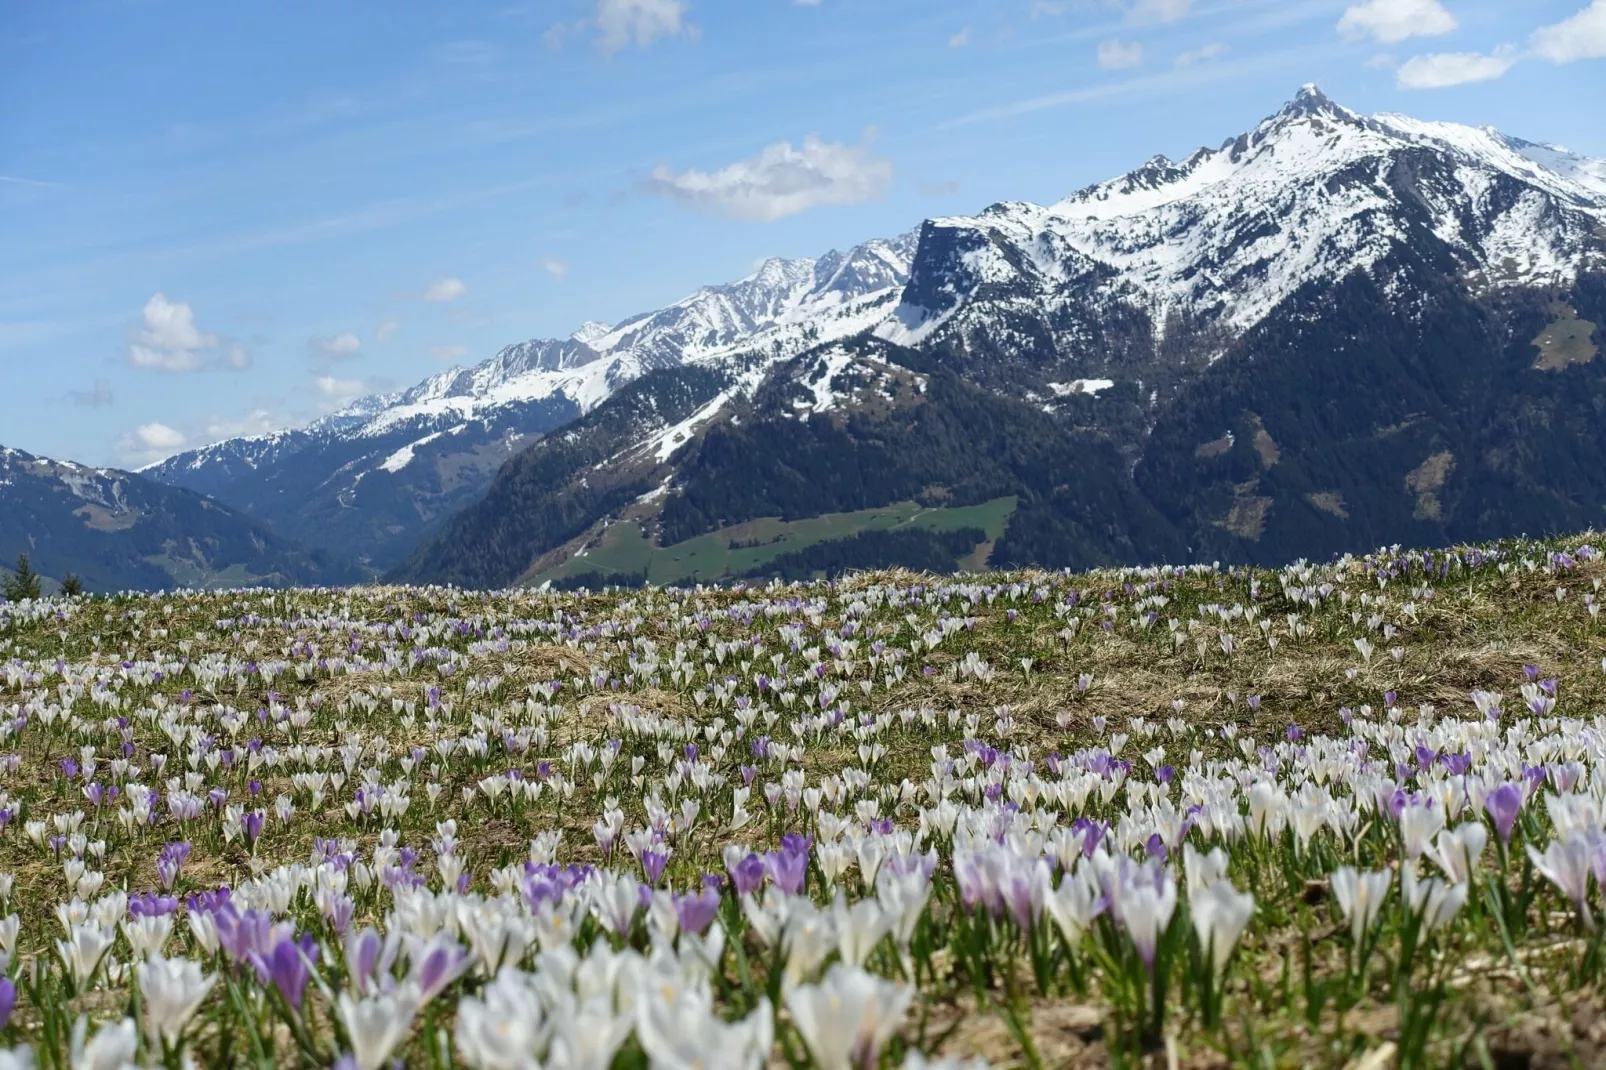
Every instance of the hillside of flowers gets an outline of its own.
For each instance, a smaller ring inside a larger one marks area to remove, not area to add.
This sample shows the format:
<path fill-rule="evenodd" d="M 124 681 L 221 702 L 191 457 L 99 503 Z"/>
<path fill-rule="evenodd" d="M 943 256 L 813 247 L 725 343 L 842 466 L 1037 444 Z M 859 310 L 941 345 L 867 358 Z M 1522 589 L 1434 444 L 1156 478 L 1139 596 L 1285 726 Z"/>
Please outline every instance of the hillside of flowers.
<path fill-rule="evenodd" d="M 1582 538 L 1426 552 L 1396 550 L 1273 571 L 1202 567 L 955 576 L 871 572 L 827 583 L 564 593 L 393 587 L 78 597 L 0 604 L 0 1068 L 137 1066 L 607 1068 L 1599 1066 L 1605 1064 L 1606 643 L 1598 617 L 1606 561 Z"/>

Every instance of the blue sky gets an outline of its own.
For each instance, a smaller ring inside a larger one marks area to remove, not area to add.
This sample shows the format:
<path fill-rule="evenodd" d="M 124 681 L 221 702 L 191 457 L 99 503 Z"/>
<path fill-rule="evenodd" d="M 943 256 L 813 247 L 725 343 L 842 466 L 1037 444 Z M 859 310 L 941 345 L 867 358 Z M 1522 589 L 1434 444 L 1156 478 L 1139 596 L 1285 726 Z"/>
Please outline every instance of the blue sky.
<path fill-rule="evenodd" d="M 1606 157 L 1606 0 L 1143 0 L 271 0 L 0 0 L 0 443 L 51 456 L 130 467 L 220 437 L 307 421 L 360 391 L 408 386 L 436 370 L 485 359 L 503 345 L 661 306 L 703 284 L 740 278 L 763 256 L 804 256 L 907 230 L 929 215 L 972 213 L 999 199 L 1050 201 L 1163 153 L 1176 157 L 1249 128 L 1312 80 L 1348 107 L 1472 123 Z"/>

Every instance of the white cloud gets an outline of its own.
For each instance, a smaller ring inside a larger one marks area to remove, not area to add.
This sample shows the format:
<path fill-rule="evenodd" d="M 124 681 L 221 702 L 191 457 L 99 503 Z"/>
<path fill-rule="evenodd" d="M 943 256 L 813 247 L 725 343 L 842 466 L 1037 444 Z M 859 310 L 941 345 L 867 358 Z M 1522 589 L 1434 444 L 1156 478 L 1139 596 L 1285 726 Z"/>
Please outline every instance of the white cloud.
<path fill-rule="evenodd" d="M 168 425 L 158 422 L 152 422 L 138 426 L 134 432 L 135 440 L 147 450 L 172 450 L 183 446 L 186 441 L 185 435 Z"/>
<path fill-rule="evenodd" d="M 596 0 L 596 7 L 591 18 L 574 25 L 556 25 L 548 31 L 548 42 L 558 44 L 566 36 L 592 29 L 596 35 L 596 45 L 604 55 L 611 56 L 631 46 L 646 48 L 659 39 L 670 37 L 696 37 L 698 30 L 685 17 L 689 5 L 682 0 Z"/>
<path fill-rule="evenodd" d="M 149 299 L 142 310 L 142 328 L 133 332 L 128 351 L 128 362 L 136 368 L 173 372 L 188 372 L 219 365 L 235 370 L 243 370 L 251 365 L 251 357 L 240 342 L 227 341 L 216 334 L 199 330 L 189 303 L 170 301 L 159 291 Z"/>
<path fill-rule="evenodd" d="M 1589 6 L 1558 23 L 1538 29 L 1532 35 L 1531 46 L 1534 53 L 1552 63 L 1563 64 L 1579 60 L 1606 57 L 1606 0 L 1594 0 Z"/>
<path fill-rule="evenodd" d="M 131 467 L 138 467 L 158 462 L 184 448 L 189 439 L 181 432 L 163 423 L 153 421 L 121 434 L 112 446 L 119 463 Z"/>
<path fill-rule="evenodd" d="M 567 262 L 551 256 L 544 256 L 541 261 L 543 269 L 553 277 L 560 280 L 567 275 L 569 268 Z"/>
<path fill-rule="evenodd" d="M 1097 62 L 1100 69 L 1111 70 L 1126 69 L 1140 65 L 1143 57 L 1143 48 L 1140 42 L 1125 43 L 1117 39 L 1111 39 L 1100 43 L 1097 48 Z"/>
<path fill-rule="evenodd" d="M 319 395 L 331 398 L 354 398 L 369 392 L 363 381 L 359 379 L 340 379 L 327 375 L 315 377 L 314 383 Z"/>
<path fill-rule="evenodd" d="M 429 352 L 434 358 L 445 360 L 457 360 L 466 355 L 468 351 L 464 345 L 451 344 L 431 347 Z"/>
<path fill-rule="evenodd" d="M 968 46 L 971 41 L 971 29 L 967 26 L 950 36 L 948 43 L 949 48 L 960 48 Z"/>
<path fill-rule="evenodd" d="M 1209 43 L 1197 49 L 1184 51 L 1178 55 L 1174 63 L 1175 69 L 1182 70 L 1219 57 L 1228 51 L 1227 45 L 1220 43 Z"/>
<path fill-rule="evenodd" d="M 1135 0 L 1126 11 L 1126 22 L 1136 25 L 1146 25 L 1174 23 L 1183 19 L 1189 14 L 1193 0 Z"/>
<path fill-rule="evenodd" d="M 1457 29 L 1458 22 L 1439 0 L 1367 0 L 1345 10 L 1337 26 L 1339 33 L 1349 39 L 1371 38 L 1386 44 L 1394 44 L 1412 37 L 1439 36 Z"/>
<path fill-rule="evenodd" d="M 867 144 L 854 145 L 826 142 L 810 134 L 799 149 L 785 141 L 768 146 L 752 159 L 739 161 L 713 172 L 690 170 L 677 174 L 662 164 L 656 168 L 646 186 L 649 191 L 735 219 L 770 222 L 821 206 L 857 204 L 880 196 L 893 178 L 893 163 L 873 156 Z"/>
<path fill-rule="evenodd" d="M 285 427 L 287 423 L 283 416 L 259 405 L 241 418 L 227 418 L 214 415 L 197 424 L 187 424 L 183 430 L 159 421 L 143 424 L 118 436 L 112 447 L 119 464 L 132 468 L 155 464 L 183 450 L 197 448 L 229 438 L 264 435 Z"/>
<path fill-rule="evenodd" d="M 1518 60 L 1515 50 L 1503 47 L 1488 55 L 1477 53 L 1442 53 L 1419 55 L 1411 58 L 1398 69 L 1396 77 L 1398 86 L 1405 89 L 1434 89 L 1493 80 L 1502 77 Z"/>
<path fill-rule="evenodd" d="M 374 333 L 375 340 L 379 342 L 383 342 L 393 335 L 399 326 L 399 321 L 394 319 L 389 319 L 379 324 Z"/>
<path fill-rule="evenodd" d="M 331 359 L 339 359 L 351 357 L 361 350 L 361 341 L 354 332 L 346 331 L 327 338 L 316 338 L 309 340 L 308 347 L 315 352 Z"/>
<path fill-rule="evenodd" d="M 156 292 L 146 303 L 142 311 L 142 327 L 132 332 L 128 350 L 128 362 L 136 368 L 173 372 L 198 371 L 212 363 L 223 340 L 216 334 L 202 331 L 197 327 L 193 310 L 188 303 L 169 301 L 162 292 Z M 249 356 L 238 343 L 231 343 L 221 355 L 223 364 L 237 369 L 249 366 Z"/>
<path fill-rule="evenodd" d="M 466 291 L 466 286 L 461 280 L 455 277 L 444 277 L 427 288 L 423 295 L 425 301 L 435 303 L 443 303 L 452 301 L 462 296 Z"/>

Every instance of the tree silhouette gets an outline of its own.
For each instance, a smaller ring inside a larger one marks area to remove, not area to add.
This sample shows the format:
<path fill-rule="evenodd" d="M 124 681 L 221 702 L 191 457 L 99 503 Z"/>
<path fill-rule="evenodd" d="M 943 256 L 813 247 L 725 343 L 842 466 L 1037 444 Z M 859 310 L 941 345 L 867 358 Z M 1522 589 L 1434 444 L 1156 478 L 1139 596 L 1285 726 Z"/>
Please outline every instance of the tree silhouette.
<path fill-rule="evenodd" d="M 19 553 L 16 566 L 7 576 L 0 580 L 0 591 L 8 601 L 16 602 L 41 598 L 42 578 L 33 569 L 26 553 Z"/>

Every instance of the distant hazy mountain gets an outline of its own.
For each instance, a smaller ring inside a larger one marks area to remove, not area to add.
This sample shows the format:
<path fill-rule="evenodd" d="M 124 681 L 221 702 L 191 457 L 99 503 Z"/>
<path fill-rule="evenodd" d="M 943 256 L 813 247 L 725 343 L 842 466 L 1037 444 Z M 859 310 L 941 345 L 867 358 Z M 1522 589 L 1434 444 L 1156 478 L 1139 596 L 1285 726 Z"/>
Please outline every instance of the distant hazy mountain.
<path fill-rule="evenodd" d="M 345 584 L 361 578 L 361 571 L 320 551 L 306 551 L 248 518 L 195 492 L 167 486 L 131 473 L 50 460 L 0 446 L 0 565 L 11 566 L 21 552 L 29 553 L 32 566 L 55 584 L 71 571 L 93 592 L 184 587 Z"/>
<path fill-rule="evenodd" d="M 811 260 L 772 260 L 738 283 L 705 288 L 669 307 L 610 326 L 589 322 L 565 340 L 537 340 L 510 346 L 475 368 L 445 371 L 406 391 L 363 399 L 303 430 L 230 440 L 176 456 L 143 472 L 156 480 L 212 495 L 297 540 L 356 556 L 377 569 L 395 564 L 459 507 L 482 493 L 501 464 L 537 437 L 571 421 L 648 371 L 702 361 L 789 356 L 823 340 L 844 337 L 879 322 L 899 297 L 913 246 L 913 235 Z"/>

